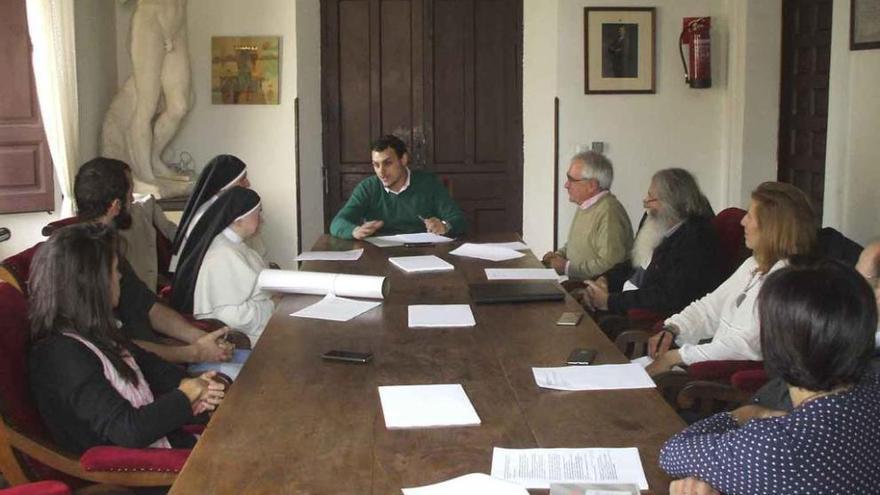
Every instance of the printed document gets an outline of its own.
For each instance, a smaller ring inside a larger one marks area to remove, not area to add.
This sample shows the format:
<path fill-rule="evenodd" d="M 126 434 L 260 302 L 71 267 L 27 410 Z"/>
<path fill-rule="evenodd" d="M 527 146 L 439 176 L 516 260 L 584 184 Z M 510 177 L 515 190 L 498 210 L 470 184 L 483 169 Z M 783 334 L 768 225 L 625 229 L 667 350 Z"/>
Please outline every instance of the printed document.
<path fill-rule="evenodd" d="M 495 447 L 493 453 L 491 476 L 518 483 L 527 488 L 548 489 L 551 483 L 574 482 L 615 483 L 635 483 L 643 490 L 649 489 L 637 448 L 529 449 L 508 449 Z"/>
<path fill-rule="evenodd" d="M 420 428 L 450 426 L 464 426 L 479 425 L 481 421 L 461 384 L 441 384 L 439 385 L 417 385 L 383 386 L 378 387 L 381 404 L 387 428 Z"/>
<path fill-rule="evenodd" d="M 447 304 L 443 305 L 410 305 L 408 308 L 408 325 L 410 328 L 419 327 L 473 327 L 476 323 L 471 308 L 468 304 Z"/>
<path fill-rule="evenodd" d="M 414 256 L 392 257 L 388 258 L 390 262 L 407 273 L 427 272 L 450 271 L 454 269 L 453 265 L 434 255 L 423 255 L 421 256 Z"/>
<path fill-rule="evenodd" d="M 362 301 L 343 298 L 329 294 L 320 301 L 316 303 L 291 314 L 290 316 L 343 322 L 348 321 L 380 305 L 382 301 Z"/>
<path fill-rule="evenodd" d="M 488 280 L 560 280 L 560 276 L 553 269 L 533 268 L 504 269 L 488 268 L 484 270 Z"/>
<path fill-rule="evenodd" d="M 528 495 L 527 490 L 520 485 L 508 481 L 497 479 L 482 473 L 473 473 L 438 483 L 414 488 L 402 488 L 403 495 L 459 495 L 468 494 L 491 495 Z"/>
<path fill-rule="evenodd" d="M 315 251 L 303 253 L 296 257 L 296 261 L 354 261 L 359 259 L 362 255 L 364 250 L 362 248 L 345 251 Z"/>
<path fill-rule="evenodd" d="M 537 385 L 543 388 L 572 391 L 653 388 L 657 386 L 640 364 L 633 363 L 616 364 L 585 366 L 572 366 L 545 368 L 531 368 Z"/>
<path fill-rule="evenodd" d="M 450 254 L 459 256 L 475 258 L 493 261 L 504 261 L 519 258 L 525 256 L 523 253 L 509 248 L 483 245 L 481 244 L 465 243 L 454 250 L 450 251 Z"/>

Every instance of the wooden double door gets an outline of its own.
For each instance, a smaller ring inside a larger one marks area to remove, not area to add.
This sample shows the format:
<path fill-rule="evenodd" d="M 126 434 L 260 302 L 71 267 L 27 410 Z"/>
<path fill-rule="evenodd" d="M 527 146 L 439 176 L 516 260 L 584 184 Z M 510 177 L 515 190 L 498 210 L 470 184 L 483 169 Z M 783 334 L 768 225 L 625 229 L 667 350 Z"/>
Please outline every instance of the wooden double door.
<path fill-rule="evenodd" d="M 522 231 L 522 0 L 323 0 L 321 6 L 322 28 L 322 99 L 324 167 L 325 229 L 361 180 L 372 175 L 369 145 L 374 138 L 391 132 L 405 141 L 410 152 L 410 167 L 437 173 L 466 214 L 470 233 Z"/>

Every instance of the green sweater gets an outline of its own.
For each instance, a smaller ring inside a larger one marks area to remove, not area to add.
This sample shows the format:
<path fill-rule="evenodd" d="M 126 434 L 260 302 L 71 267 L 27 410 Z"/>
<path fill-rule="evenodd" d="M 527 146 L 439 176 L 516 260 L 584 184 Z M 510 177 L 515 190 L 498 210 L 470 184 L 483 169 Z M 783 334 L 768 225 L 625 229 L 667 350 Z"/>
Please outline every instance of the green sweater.
<path fill-rule="evenodd" d="M 558 253 L 570 261 L 568 275 L 573 278 L 584 279 L 594 278 L 606 272 L 619 263 L 629 258 L 633 243 L 633 232 L 629 217 L 621 203 L 609 192 L 586 210 L 578 209 L 572 222 L 567 243 Z"/>
<path fill-rule="evenodd" d="M 435 175 L 424 171 L 410 170 L 410 185 L 400 194 L 387 193 L 382 183 L 375 175 L 363 180 L 357 185 L 348 201 L 336 215 L 331 223 L 330 232 L 333 236 L 350 239 L 354 229 L 366 221 L 383 220 L 385 225 L 375 235 L 391 235 L 403 233 L 426 232 L 425 224 L 419 217 L 428 218 L 435 217 L 448 223 L 450 229 L 446 236 L 459 236 L 466 231 L 466 223 L 462 211 L 449 195 L 447 190 Z"/>

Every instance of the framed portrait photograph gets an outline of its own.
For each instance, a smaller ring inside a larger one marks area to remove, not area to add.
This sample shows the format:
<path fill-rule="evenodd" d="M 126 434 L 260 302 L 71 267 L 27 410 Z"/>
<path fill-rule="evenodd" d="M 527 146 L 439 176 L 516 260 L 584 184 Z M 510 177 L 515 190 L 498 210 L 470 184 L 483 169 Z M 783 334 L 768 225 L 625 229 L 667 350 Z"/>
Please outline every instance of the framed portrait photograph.
<path fill-rule="evenodd" d="M 851 0 L 850 33 L 850 50 L 880 49 L 880 0 Z"/>
<path fill-rule="evenodd" d="M 655 94 L 655 7 L 585 7 L 585 94 Z"/>

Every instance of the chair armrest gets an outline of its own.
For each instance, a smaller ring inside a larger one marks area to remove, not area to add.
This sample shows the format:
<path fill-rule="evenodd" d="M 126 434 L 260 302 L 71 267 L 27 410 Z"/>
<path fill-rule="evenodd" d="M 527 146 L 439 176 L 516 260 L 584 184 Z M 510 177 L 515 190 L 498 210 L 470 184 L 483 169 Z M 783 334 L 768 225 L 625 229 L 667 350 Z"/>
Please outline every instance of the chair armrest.
<path fill-rule="evenodd" d="M 727 384 L 709 381 L 692 381 L 682 388 L 678 394 L 676 402 L 679 410 L 694 410 L 701 419 L 721 411 L 730 410 L 746 402 L 751 395 L 738 390 Z"/>
<path fill-rule="evenodd" d="M 694 380 L 686 372 L 678 370 L 672 370 L 660 373 L 652 377 L 657 386 L 658 390 L 664 398 L 672 407 L 677 409 L 677 397 L 680 391 L 688 384 Z"/>
<path fill-rule="evenodd" d="M 659 312 L 643 308 L 632 308 L 626 311 L 627 317 L 634 328 L 654 329 L 658 322 L 661 323 L 670 315 L 667 313 Z"/>
<path fill-rule="evenodd" d="M 630 359 L 634 359 L 648 354 L 647 347 L 648 341 L 654 333 L 643 330 L 627 330 L 619 334 L 615 340 L 615 344 L 620 351 Z"/>
<path fill-rule="evenodd" d="M 98 446 L 87 450 L 80 458 L 80 465 L 87 472 L 107 471 L 114 472 L 120 471 L 129 472 L 135 471 L 177 473 L 181 470 L 191 451 L 190 449 L 159 449 L 155 448 L 135 449 L 112 446 Z"/>

